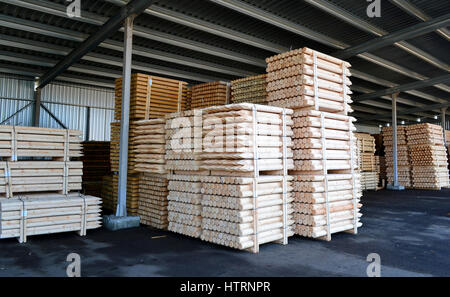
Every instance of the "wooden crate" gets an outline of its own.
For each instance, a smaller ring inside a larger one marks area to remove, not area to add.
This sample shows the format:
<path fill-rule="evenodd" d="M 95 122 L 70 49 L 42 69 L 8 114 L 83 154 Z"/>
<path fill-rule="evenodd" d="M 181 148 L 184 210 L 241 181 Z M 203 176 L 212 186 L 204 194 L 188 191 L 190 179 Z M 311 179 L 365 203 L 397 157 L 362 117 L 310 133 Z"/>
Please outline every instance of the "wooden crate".
<path fill-rule="evenodd" d="M 162 117 L 166 114 L 179 111 L 184 110 L 187 98 L 187 82 L 181 81 L 143 74 L 132 74 L 131 81 L 130 108 L 130 120 L 142 120 L 158 118 Z M 121 121 L 122 82 L 122 78 L 117 78 L 115 84 L 115 120 Z"/>
<path fill-rule="evenodd" d="M 85 236 L 87 231 L 101 227 L 101 207 L 102 199 L 95 197 L 76 194 L 63 195 L 51 194 L 41 194 L 37 195 L 31 195 L 24 197 L 9 199 L 0 199 L 0 238 L 17 238 L 21 244 L 27 242 L 27 237 L 36 235 L 78 231 L 80 236 Z"/>
<path fill-rule="evenodd" d="M 252 76 L 232 81 L 231 84 L 231 103 L 242 103 L 267 104 L 267 90 L 266 92 L 267 84 L 267 74 L 261 74 L 263 75 Z"/>
<path fill-rule="evenodd" d="M 191 109 L 200 109 L 212 106 L 222 105 L 229 104 L 231 100 L 231 87 L 230 83 L 218 81 L 216 82 L 212 82 L 196 85 L 192 87 L 192 92 Z"/>
<path fill-rule="evenodd" d="M 15 126 L 0 126 L 0 156 L 10 161 L 16 161 L 20 158 L 25 157 L 46 157 L 53 158 L 60 161 L 68 161 L 72 158 L 82 156 L 82 132 L 77 130 L 52 129 L 46 128 L 27 127 Z"/>
<path fill-rule="evenodd" d="M 82 189 L 82 176 L 83 162 L 37 161 L 26 161 L 10 162 L 0 162 L 0 194 L 5 198 L 10 198 L 27 193 L 40 192 L 58 192 L 62 194 L 67 194 L 72 191 L 78 191 Z"/>

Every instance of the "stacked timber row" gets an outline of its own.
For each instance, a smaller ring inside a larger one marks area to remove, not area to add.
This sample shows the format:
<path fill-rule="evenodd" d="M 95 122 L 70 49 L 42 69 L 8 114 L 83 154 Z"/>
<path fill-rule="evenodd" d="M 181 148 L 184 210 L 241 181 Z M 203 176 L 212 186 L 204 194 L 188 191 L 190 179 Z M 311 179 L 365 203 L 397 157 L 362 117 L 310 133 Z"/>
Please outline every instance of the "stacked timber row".
<path fill-rule="evenodd" d="M 406 188 L 411 188 L 413 184 L 412 183 L 412 178 L 410 158 L 408 148 L 408 143 L 406 131 L 406 126 L 397 126 L 397 156 L 398 178 L 398 183 Z M 393 127 L 383 127 L 383 143 L 385 147 L 385 154 L 386 170 L 387 180 L 388 184 L 393 184 L 394 180 L 393 171 Z"/>
<path fill-rule="evenodd" d="M 255 253 L 259 252 L 259 245 L 276 241 L 284 244 L 288 244 L 288 237 L 293 235 L 291 183 L 292 178 L 287 175 L 287 170 L 293 168 L 292 151 L 292 128 L 291 110 L 243 103 L 203 109 L 203 138 L 202 169 L 211 171 L 210 175 L 201 177 L 202 184 L 201 191 L 203 195 L 201 216 L 202 222 L 202 240 L 242 250 L 247 249 Z"/>
<path fill-rule="evenodd" d="M 209 107 L 213 106 L 224 105 L 229 104 L 231 100 L 231 87 L 230 83 L 218 81 L 217 82 L 213 82 L 196 85 L 192 87 L 192 92 L 191 109 L 200 109 Z"/>
<path fill-rule="evenodd" d="M 267 93 L 266 89 L 267 85 L 267 80 L 266 82 L 267 74 L 262 74 L 264 75 L 253 76 L 232 81 L 231 84 L 231 98 L 232 103 L 241 103 L 245 102 L 257 104 L 267 104 Z"/>
<path fill-rule="evenodd" d="M 439 190 L 443 187 L 449 187 L 449 176 L 447 155 L 443 137 L 443 130 L 441 126 L 430 124 L 418 124 L 406 127 L 406 131 L 408 139 L 408 145 L 410 154 L 412 169 L 412 175 L 413 187 L 416 189 L 435 189 Z"/>
<path fill-rule="evenodd" d="M 181 81 L 143 74 L 132 74 L 131 79 L 130 110 L 130 120 L 144 120 L 157 118 L 161 118 L 166 114 L 184 110 L 187 98 L 187 82 Z M 122 89 L 122 78 L 117 78 L 115 84 L 115 120 L 120 121 L 121 117 Z"/>
<path fill-rule="evenodd" d="M 201 237 L 201 175 L 209 175 L 209 171 L 201 170 L 199 156 L 202 150 L 202 135 L 201 131 L 202 123 L 202 116 L 196 111 L 185 111 L 185 112 L 170 114 L 166 116 L 166 168 L 169 172 L 168 177 L 168 219 L 169 223 L 168 230 L 178 233 L 196 238 Z"/>
<path fill-rule="evenodd" d="M 187 91 L 187 97 L 185 106 L 186 106 L 184 110 L 186 110 L 187 111 L 192 109 L 192 89 L 190 86 Z"/>
<path fill-rule="evenodd" d="M 82 156 L 82 132 L 75 130 L 54 129 L 12 126 L 0 126 L 0 156 L 3 161 L 0 161 L 0 197 L 11 198 L 24 193 L 41 192 L 57 192 L 61 194 L 67 194 L 72 191 L 78 191 L 82 189 L 83 162 L 71 161 L 72 158 L 77 158 Z M 24 160 L 24 158 L 40 158 L 38 159 L 47 158 L 52 159 L 47 161 L 36 161 Z"/>
<path fill-rule="evenodd" d="M 379 177 L 378 168 L 376 160 L 376 156 L 374 155 L 376 150 L 375 145 L 375 138 L 367 133 L 355 133 L 355 137 L 357 138 L 359 144 L 358 147 L 359 152 L 358 157 L 359 166 L 361 177 L 361 190 L 376 190 L 378 186 Z"/>
<path fill-rule="evenodd" d="M 81 159 L 83 163 L 83 181 L 82 185 L 84 194 L 99 197 L 101 197 L 102 181 L 103 176 L 110 174 L 111 170 L 110 163 L 110 142 L 102 141 L 87 141 L 82 143 L 83 147 L 83 156 Z"/>
<path fill-rule="evenodd" d="M 293 138 L 294 168 L 290 173 L 293 177 L 295 233 L 303 236 L 331 240 L 331 234 L 346 231 L 356 234 L 358 227 L 363 226 L 360 222 L 360 201 L 361 193 L 359 175 L 357 171 L 356 142 L 353 132 L 355 119 L 347 114 L 352 111 L 350 107 L 350 64 L 332 57 L 307 48 L 303 48 L 275 56 L 267 59 L 268 100 L 270 105 L 294 109 L 293 120 Z"/>
<path fill-rule="evenodd" d="M 167 229 L 168 225 L 168 209 L 167 211 L 168 202 L 167 198 L 168 192 L 167 185 L 168 187 L 167 173 L 165 167 L 165 147 L 166 143 L 165 136 L 165 119 L 153 119 L 151 120 L 145 120 L 136 122 L 137 127 L 135 141 L 137 145 L 136 150 L 136 158 L 137 162 L 136 169 L 140 173 L 139 178 L 139 202 L 138 213 L 140 217 L 141 224 L 148 225 L 160 229 Z"/>
<path fill-rule="evenodd" d="M 84 196 L 77 194 L 59 195 L 61 194 L 35 194 L 15 199 L 0 199 L 0 238 L 17 238 L 20 243 L 26 243 L 28 236 L 66 232 L 77 231 L 80 236 L 85 236 L 87 230 L 101 228 L 101 199 L 93 196 Z"/>

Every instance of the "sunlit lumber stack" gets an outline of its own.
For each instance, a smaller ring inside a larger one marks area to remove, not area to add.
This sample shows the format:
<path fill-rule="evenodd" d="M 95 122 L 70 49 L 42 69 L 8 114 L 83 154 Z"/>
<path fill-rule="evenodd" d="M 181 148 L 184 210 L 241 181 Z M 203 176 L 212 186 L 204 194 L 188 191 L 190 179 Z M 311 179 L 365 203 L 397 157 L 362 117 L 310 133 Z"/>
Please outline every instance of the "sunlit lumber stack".
<path fill-rule="evenodd" d="M 443 187 L 449 187 L 449 177 L 447 153 L 444 145 L 443 130 L 441 126 L 430 124 L 419 124 L 408 126 L 406 129 L 411 160 L 413 187 L 417 189 L 440 189 Z"/>
<path fill-rule="evenodd" d="M 66 162 L 58 161 L 23 161 L 13 162 L 5 161 L 0 163 L 0 197 L 11 198 L 15 196 L 19 196 L 24 193 L 39 192 L 57 192 L 61 194 L 67 194 L 72 191 L 80 191 L 82 188 L 83 163 L 75 161 Z"/>
<path fill-rule="evenodd" d="M 267 93 L 266 89 L 267 85 L 266 79 L 267 77 L 266 73 L 261 75 L 253 76 L 235 80 L 231 82 L 231 98 L 232 103 L 241 103 L 245 102 L 257 104 L 267 104 Z"/>
<path fill-rule="evenodd" d="M 81 159 L 83 163 L 83 193 L 89 195 L 101 197 L 102 181 L 103 176 L 107 175 L 111 172 L 110 163 L 110 142 L 102 141 L 88 141 L 83 143 L 83 156 Z"/>
<path fill-rule="evenodd" d="M 184 112 L 166 115 L 166 169 L 170 172 L 168 176 L 168 219 L 169 223 L 168 230 L 192 237 L 199 238 L 201 234 L 201 175 L 207 175 L 209 172 L 200 169 L 200 165 L 199 155 L 202 150 L 202 146 L 201 142 L 202 138 L 201 128 L 202 124 L 202 116 L 195 111 L 188 111 Z"/>
<path fill-rule="evenodd" d="M 352 102 L 350 96 L 352 93 L 350 89 L 351 82 L 349 78 L 350 74 L 349 68 L 352 66 L 346 62 L 307 48 L 295 50 L 271 57 L 265 60 L 268 64 L 267 69 L 267 88 L 269 105 L 277 106 L 295 109 L 310 108 L 317 110 L 336 113 L 338 112 L 346 115 L 351 110 L 348 104 Z"/>
<path fill-rule="evenodd" d="M 110 156 L 111 170 L 114 172 L 119 172 L 120 147 L 120 132 L 121 126 L 120 122 L 111 122 L 111 135 L 110 152 Z M 136 166 L 136 148 L 137 144 L 135 143 L 135 139 L 136 135 L 135 130 L 137 126 L 135 122 L 130 122 L 129 134 L 128 155 L 128 173 L 133 174 L 137 173 L 135 166 Z"/>
<path fill-rule="evenodd" d="M 333 233 L 348 231 L 356 234 L 361 224 L 360 204 L 361 190 L 357 158 L 357 143 L 353 133 L 356 129 L 353 123 L 355 119 L 347 114 L 353 111 L 349 105 L 351 100 L 349 63 L 307 48 L 303 48 L 278 55 L 267 59 L 267 86 L 269 105 L 293 108 L 293 148 L 294 170 L 289 172 L 294 178 L 293 182 L 295 233 L 303 236 L 330 240 Z"/>
<path fill-rule="evenodd" d="M 229 104 L 231 100 L 231 90 L 230 83 L 218 81 L 217 82 L 213 82 L 196 85 L 192 87 L 192 94 L 191 109 L 200 109 L 212 106 L 223 105 Z"/>
<path fill-rule="evenodd" d="M 167 173 L 165 166 L 165 147 L 166 143 L 165 136 L 165 119 L 159 119 L 145 120 L 136 122 L 137 127 L 135 131 L 137 136 L 135 137 L 136 149 L 136 170 L 140 172 L 139 179 L 139 202 L 138 213 L 142 224 L 161 229 L 167 229 L 168 225 L 168 213 L 167 208 L 168 202 L 167 198 L 168 192 L 167 185 L 168 187 Z"/>
<path fill-rule="evenodd" d="M 293 235 L 291 183 L 292 178 L 287 175 L 287 170 L 293 168 L 291 145 L 292 129 L 291 110 L 273 107 L 243 103 L 203 109 L 203 138 L 202 169 L 211 170 L 211 175 L 201 177 L 203 198 L 202 203 L 202 240 L 238 249 L 247 249 L 255 253 L 259 252 L 259 245 L 276 241 L 287 245 L 288 237 Z"/>
<path fill-rule="evenodd" d="M 397 156 L 398 180 L 399 184 L 407 188 L 412 188 L 412 182 L 411 165 L 408 148 L 408 144 L 405 126 L 397 126 Z M 393 131 L 392 127 L 383 127 L 383 143 L 385 147 L 385 154 L 386 170 L 387 180 L 388 184 L 393 184 L 394 179 L 393 172 Z"/>
<path fill-rule="evenodd" d="M 358 157 L 359 166 L 361 177 L 361 186 L 362 190 L 375 190 L 377 189 L 379 177 L 378 176 L 378 169 L 376 161 L 375 152 L 375 139 L 370 134 L 364 133 L 355 133 L 355 137 L 357 138 L 359 144 L 358 147 L 359 152 Z"/>
<path fill-rule="evenodd" d="M 143 74 L 132 74 L 131 78 L 130 103 L 130 120 L 142 120 L 158 118 L 162 117 L 166 114 L 179 111 L 184 110 L 187 98 L 187 82 L 181 81 Z M 122 86 L 122 77 L 115 80 L 115 120 L 121 120 Z"/>
<path fill-rule="evenodd" d="M 37 194 L 24 197 L 8 199 L 0 199 L 0 238 L 17 238 L 21 244 L 27 242 L 27 237 L 37 235 L 77 231 L 80 236 L 85 236 L 87 231 L 101 227 L 101 199 L 93 196 L 85 196 L 77 194 L 62 195 L 56 194 Z"/>
<path fill-rule="evenodd" d="M 82 156 L 82 132 L 78 130 L 71 130 L 29 127 L 15 126 L 0 126 L 0 157 L 10 161 L 16 161 L 23 157 L 45 157 L 52 158 L 59 161 L 68 161 L 72 158 Z"/>

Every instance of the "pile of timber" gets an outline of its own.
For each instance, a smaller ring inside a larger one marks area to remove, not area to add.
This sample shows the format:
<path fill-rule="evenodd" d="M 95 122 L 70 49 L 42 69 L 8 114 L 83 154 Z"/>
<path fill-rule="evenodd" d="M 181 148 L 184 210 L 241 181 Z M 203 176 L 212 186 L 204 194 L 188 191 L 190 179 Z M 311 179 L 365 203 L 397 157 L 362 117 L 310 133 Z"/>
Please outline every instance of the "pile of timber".
<path fill-rule="evenodd" d="M 385 156 L 379 156 L 379 164 L 380 172 L 379 170 L 380 176 L 380 180 L 386 180 L 387 176 L 387 172 L 386 174 L 387 168 L 386 160 Z"/>
<path fill-rule="evenodd" d="M 351 99 L 349 63 L 307 48 L 303 48 L 278 55 L 267 59 L 267 87 L 269 104 L 275 106 L 293 108 L 293 149 L 294 169 L 289 173 L 295 178 L 293 182 L 295 233 L 303 236 L 331 240 L 331 234 L 346 231 L 356 234 L 358 227 L 362 226 L 360 221 L 361 195 L 360 178 L 357 169 L 357 144 L 353 133 L 356 129 L 353 123 L 355 119 L 349 116 Z"/>
<path fill-rule="evenodd" d="M 411 161 L 413 186 L 416 189 L 435 189 L 439 190 L 443 187 L 449 187 L 449 177 L 447 153 L 444 145 L 443 130 L 441 126 L 426 123 L 424 124 L 420 124 L 408 126 L 406 130 Z"/>
<path fill-rule="evenodd" d="M 242 250 L 249 250 L 255 253 L 259 252 L 259 245 L 270 242 L 288 243 L 288 237 L 293 235 L 291 183 L 292 177 L 287 176 L 287 170 L 293 168 L 291 145 L 292 129 L 291 110 L 273 107 L 244 103 L 203 109 L 203 139 L 202 168 L 211 171 L 210 175 L 201 177 L 202 206 L 201 218 L 202 240 Z"/>
<path fill-rule="evenodd" d="M 187 111 L 183 112 L 166 115 L 166 168 L 169 172 L 168 177 L 168 219 L 169 223 L 168 230 L 181 234 L 196 238 L 201 237 L 201 181 L 200 179 L 202 175 L 208 175 L 209 171 L 201 170 L 199 156 L 202 150 L 202 134 L 201 130 L 202 124 L 202 116 L 196 111 Z"/>
<path fill-rule="evenodd" d="M 408 146 L 408 142 L 406 132 L 406 126 L 397 126 L 397 156 L 398 178 L 398 183 L 406 188 L 411 188 L 413 184 L 412 183 L 411 162 L 410 161 Z M 388 184 L 393 184 L 394 180 L 393 171 L 393 127 L 383 127 L 383 142 L 385 149 L 385 154 L 386 170 L 387 180 Z"/>
<path fill-rule="evenodd" d="M 225 105 L 230 103 L 231 91 L 230 83 L 218 81 L 216 82 L 212 82 L 196 85 L 192 87 L 192 94 L 191 109 L 200 109 L 210 107 L 212 106 Z"/>
<path fill-rule="evenodd" d="M 345 115 L 352 110 L 348 104 L 352 102 L 350 96 L 352 93 L 350 89 L 351 82 L 349 78 L 351 74 L 349 70 L 351 66 L 349 63 L 307 48 L 295 50 L 271 57 L 265 60 L 268 64 L 267 69 L 267 89 L 269 105 L 295 109 L 312 109 L 335 113 L 340 113 Z"/>
<path fill-rule="evenodd" d="M 266 79 L 267 77 L 266 73 L 261 75 L 253 76 L 235 80 L 231 82 L 231 98 L 232 103 L 245 103 L 243 102 L 258 104 L 267 104 L 267 93 L 266 89 L 267 85 Z"/>
<path fill-rule="evenodd" d="M 93 196 L 85 196 L 77 194 L 62 195 L 58 194 L 37 194 L 24 197 L 8 199 L 0 199 L 0 238 L 17 238 L 20 243 L 25 243 L 28 236 L 77 231 L 80 235 L 85 237 L 87 230 L 101 228 L 101 199 Z"/>
<path fill-rule="evenodd" d="M 187 98 L 187 82 L 181 81 L 143 74 L 133 74 L 131 77 L 130 104 L 130 120 L 144 120 L 157 118 L 161 118 L 166 114 L 184 110 Z M 115 120 L 121 121 L 122 86 L 122 77 L 115 80 Z"/>
<path fill-rule="evenodd" d="M 139 179 L 139 194 L 138 213 L 140 217 L 141 224 L 151 226 L 160 229 L 167 229 L 168 225 L 168 202 L 167 198 L 168 194 L 168 187 L 167 172 L 165 168 L 165 153 L 166 149 L 165 130 L 166 119 L 153 119 L 135 122 L 137 124 L 135 142 L 137 144 L 136 151 L 136 170 L 140 172 Z"/>
<path fill-rule="evenodd" d="M 117 205 L 114 205 L 113 196 L 113 174 L 109 174 L 102 177 L 101 198 L 102 196 L 103 202 L 103 208 L 112 212 L 115 212 L 116 210 Z"/>
<path fill-rule="evenodd" d="M 120 147 L 120 138 L 121 122 L 111 122 L 111 133 L 110 154 L 111 172 L 119 172 Z M 128 174 L 136 174 L 137 172 L 135 167 L 136 165 L 136 148 L 137 144 L 135 142 L 135 137 L 137 136 L 135 132 L 136 126 L 137 128 L 136 122 L 130 122 L 129 125 L 128 163 Z"/>
<path fill-rule="evenodd" d="M 68 161 L 73 158 L 82 156 L 82 132 L 78 130 L 52 129 L 48 128 L 25 127 L 17 126 L 0 126 L 0 157 L 8 161 L 17 161 L 21 158 L 26 157 L 44 157 L 51 158 L 58 161 Z"/>
<path fill-rule="evenodd" d="M 119 175 L 115 173 L 105 176 L 104 176 L 102 181 L 103 185 L 102 188 L 103 208 L 111 212 L 115 213 L 117 208 L 118 198 L 118 181 Z M 136 216 L 138 213 L 139 189 L 139 175 L 129 175 L 127 179 L 127 214 L 129 215 Z"/>
<path fill-rule="evenodd" d="M 11 198 L 25 193 L 48 192 L 57 192 L 61 194 L 67 194 L 72 191 L 78 191 L 82 189 L 83 162 L 72 161 L 72 159 L 82 157 L 82 132 L 76 130 L 54 129 L 30 127 L 8 126 L 0 126 L 0 156 L 3 161 L 0 161 L 0 197 Z M 42 158 L 49 158 L 44 162 Z M 34 162 L 33 158 L 39 158 Z"/>
<path fill-rule="evenodd" d="M 379 178 L 378 167 L 376 161 L 376 156 L 374 155 L 376 150 L 375 145 L 375 138 L 367 133 L 355 133 L 355 137 L 357 138 L 358 142 L 358 163 L 361 176 L 361 190 L 377 190 Z"/>
<path fill-rule="evenodd" d="M 83 181 L 82 185 L 84 194 L 99 197 L 101 197 L 102 181 L 103 176 L 107 175 L 111 172 L 110 161 L 110 142 L 102 141 L 87 141 L 82 143 L 83 147 L 83 157 L 80 159 L 83 163 Z"/>
<path fill-rule="evenodd" d="M 186 100 L 185 109 L 183 109 L 187 111 L 192 109 L 192 89 L 190 86 L 187 91 L 187 96 Z"/>

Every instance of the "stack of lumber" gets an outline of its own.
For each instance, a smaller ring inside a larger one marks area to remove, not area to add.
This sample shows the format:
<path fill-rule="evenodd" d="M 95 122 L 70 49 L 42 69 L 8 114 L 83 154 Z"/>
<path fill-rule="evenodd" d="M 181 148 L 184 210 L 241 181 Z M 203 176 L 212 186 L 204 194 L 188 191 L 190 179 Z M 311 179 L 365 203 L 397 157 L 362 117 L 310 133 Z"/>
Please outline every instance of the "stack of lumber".
<path fill-rule="evenodd" d="M 192 94 L 191 109 L 200 109 L 213 106 L 221 105 L 225 105 L 230 103 L 231 92 L 230 83 L 218 81 L 217 82 L 213 82 L 196 85 L 192 87 Z"/>
<path fill-rule="evenodd" d="M 83 162 L 71 161 L 71 159 L 82 157 L 82 132 L 75 130 L 54 129 L 30 127 L 8 126 L 0 126 L 0 157 L 5 160 L 0 162 L 0 196 L 7 198 L 11 198 L 20 194 L 26 193 L 45 192 L 57 192 L 61 194 L 67 194 L 71 191 L 78 191 L 82 189 Z M 39 158 L 41 161 L 32 161 L 31 158 Z M 41 158 L 48 158 L 49 160 L 43 162 Z"/>
<path fill-rule="evenodd" d="M 40 194 L 38 195 L 30 195 L 26 197 L 7 199 L 0 199 L 0 238 L 17 238 L 20 243 L 25 243 L 28 236 L 66 232 L 78 231 L 80 236 L 85 236 L 87 230 L 101 228 L 101 199 L 93 196 L 84 196 L 77 194 L 62 195 L 56 194 Z"/>
<path fill-rule="evenodd" d="M 187 82 L 181 81 L 143 74 L 132 74 L 131 81 L 130 104 L 130 120 L 142 120 L 158 118 L 162 117 L 166 114 L 179 111 L 184 110 L 187 98 Z M 122 77 L 115 80 L 115 120 L 121 121 L 122 86 Z"/>
<path fill-rule="evenodd" d="M 9 198 L 20 195 L 24 193 L 41 192 L 58 192 L 61 194 L 67 194 L 71 191 L 78 191 L 82 189 L 82 185 L 83 163 L 74 161 L 65 162 L 59 161 L 23 161 L 13 162 L 5 161 L 0 163 L 0 195 Z"/>
<path fill-rule="evenodd" d="M 380 180 L 386 180 L 387 176 L 387 167 L 386 160 L 385 156 L 379 156 L 380 172 Z"/>
<path fill-rule="evenodd" d="M 361 195 L 360 178 L 357 169 L 357 144 L 353 133 L 356 129 L 353 123 L 355 119 L 349 116 L 351 99 L 349 63 L 307 48 L 303 48 L 278 55 L 267 59 L 268 100 L 270 105 L 294 109 L 293 118 L 293 149 L 294 169 L 289 173 L 295 178 L 293 182 L 295 233 L 303 236 L 331 240 L 331 234 L 346 231 L 356 234 L 358 227 L 362 226 L 359 199 Z"/>
<path fill-rule="evenodd" d="M 110 158 L 111 168 L 112 172 L 119 172 L 120 145 L 120 138 L 121 122 L 111 122 L 111 133 L 110 154 Z M 136 126 L 137 128 L 136 122 L 130 122 L 129 134 L 128 157 L 128 174 L 136 174 L 137 172 L 135 167 L 136 165 L 136 148 L 137 144 L 135 142 L 135 137 L 137 136 L 135 132 Z"/>
<path fill-rule="evenodd" d="M 361 177 L 361 190 L 376 190 L 378 186 L 379 176 L 378 169 L 376 161 L 375 152 L 375 139 L 370 134 L 366 133 L 355 133 L 355 137 L 357 138 L 359 144 L 358 147 L 359 152 L 358 155 L 358 160 Z"/>
<path fill-rule="evenodd" d="M 101 195 L 102 183 L 102 177 L 110 173 L 111 172 L 110 163 L 110 142 L 100 141 L 88 141 L 83 143 L 83 156 L 81 159 L 83 163 L 83 181 L 82 185 L 84 194 L 98 197 L 102 197 Z"/>
<path fill-rule="evenodd" d="M 145 120 L 136 122 L 137 127 L 135 141 L 137 145 L 136 150 L 136 161 L 137 159 L 136 170 L 140 172 L 139 181 L 139 194 L 138 213 L 141 220 L 141 224 L 148 225 L 160 229 L 167 229 L 168 225 L 168 209 L 167 211 L 168 202 L 167 198 L 168 192 L 168 186 L 167 173 L 165 167 L 165 149 L 166 151 L 165 129 L 166 119 L 154 119 L 150 120 Z"/>
<path fill-rule="evenodd" d="M 397 126 L 397 156 L 398 178 L 398 183 L 406 188 L 411 188 L 412 186 L 411 165 L 409 156 L 407 136 L 406 133 L 406 126 Z M 393 184 L 393 127 L 383 127 L 383 143 L 385 147 L 385 154 L 386 170 L 387 180 L 388 184 Z"/>
<path fill-rule="evenodd" d="M 349 70 L 350 64 L 341 60 L 335 58 L 307 48 L 295 50 L 271 57 L 265 60 L 268 64 L 267 69 L 267 89 L 269 105 L 295 109 L 313 108 L 317 110 L 335 113 L 340 113 L 345 115 L 352 110 L 348 104 L 352 102 L 350 96 L 352 93 L 350 89 L 351 82 L 349 78 L 351 74 Z"/>
<path fill-rule="evenodd" d="M 168 230 L 178 233 L 196 238 L 201 237 L 201 175 L 209 175 L 209 171 L 201 170 L 199 156 L 202 150 L 202 146 L 201 142 L 202 138 L 201 130 L 202 124 L 202 116 L 198 114 L 198 111 L 187 111 L 183 112 L 166 115 L 166 168 L 169 172 L 168 177 L 168 219 L 169 223 Z"/>
<path fill-rule="evenodd" d="M 231 82 L 231 87 L 232 95 L 231 93 L 232 103 L 241 103 L 245 102 L 257 104 L 267 104 L 267 93 L 266 89 L 267 85 L 266 79 L 267 77 L 266 73 L 261 75 L 253 76 L 235 80 Z"/>
<path fill-rule="evenodd" d="M 118 174 L 111 174 L 113 175 L 104 176 L 102 181 L 103 185 L 102 190 L 103 205 L 104 209 L 108 210 L 113 213 L 117 210 L 118 196 Z M 139 175 L 128 176 L 127 183 L 127 214 L 129 215 L 136 216 L 138 212 L 139 190 Z"/>
<path fill-rule="evenodd" d="M 424 124 L 411 125 L 406 128 L 412 168 L 412 173 L 413 187 L 416 189 L 436 189 L 440 190 L 443 187 L 449 187 L 449 176 L 447 155 L 443 137 L 443 130 L 441 126 L 426 123 Z"/>
<path fill-rule="evenodd" d="M 287 170 L 293 168 L 291 145 L 292 129 L 292 110 L 253 104 L 243 103 L 203 109 L 203 137 L 202 169 L 211 170 L 210 176 L 201 176 L 202 185 L 201 190 L 203 195 L 201 216 L 202 220 L 202 240 L 242 250 L 247 249 L 255 253 L 259 252 L 259 245 L 270 242 L 280 242 L 287 245 L 288 237 L 293 235 L 291 183 L 292 177 L 287 176 Z"/>
<path fill-rule="evenodd" d="M 185 107 L 184 111 L 185 110 L 187 111 L 192 109 L 191 104 L 192 106 L 192 88 L 189 87 L 187 91 L 187 95 Z"/>
<path fill-rule="evenodd" d="M 61 161 L 68 161 L 73 158 L 82 156 L 82 132 L 78 130 L 71 130 L 29 127 L 13 126 L 0 126 L 0 157 L 10 161 L 16 161 L 23 157 L 46 157 Z"/>

